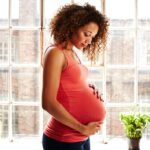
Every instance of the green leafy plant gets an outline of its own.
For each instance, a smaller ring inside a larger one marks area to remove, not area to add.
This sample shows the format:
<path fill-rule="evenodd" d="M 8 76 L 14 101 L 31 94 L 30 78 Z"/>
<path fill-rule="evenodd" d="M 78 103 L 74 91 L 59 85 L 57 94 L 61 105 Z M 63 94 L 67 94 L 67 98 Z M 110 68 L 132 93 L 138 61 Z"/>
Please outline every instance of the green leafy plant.
<path fill-rule="evenodd" d="M 150 122 L 150 114 L 143 113 L 137 112 L 130 112 L 128 113 L 120 113 L 120 119 L 123 124 L 123 128 L 124 128 L 126 136 L 129 138 L 141 138 L 143 134 L 144 129 L 147 127 L 148 122 Z"/>

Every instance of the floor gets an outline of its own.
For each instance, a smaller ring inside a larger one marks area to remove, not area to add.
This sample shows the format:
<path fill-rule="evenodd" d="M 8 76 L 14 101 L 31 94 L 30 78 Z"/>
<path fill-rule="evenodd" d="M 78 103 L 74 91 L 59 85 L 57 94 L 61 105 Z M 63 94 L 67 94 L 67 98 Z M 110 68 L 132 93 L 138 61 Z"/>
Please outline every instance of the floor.
<path fill-rule="evenodd" d="M 8 142 L 8 140 L 0 140 L 0 150 L 42 150 L 41 140 L 36 138 L 28 138 L 26 139 L 19 139 L 15 140 L 12 142 Z M 107 141 L 109 142 L 106 144 L 103 143 L 98 136 L 93 136 L 95 137 L 91 137 L 91 150 L 128 150 L 127 141 L 127 139 L 115 138 Z M 142 139 L 141 142 L 141 149 L 139 150 L 149 150 L 150 142 L 150 141 L 149 141 Z"/>

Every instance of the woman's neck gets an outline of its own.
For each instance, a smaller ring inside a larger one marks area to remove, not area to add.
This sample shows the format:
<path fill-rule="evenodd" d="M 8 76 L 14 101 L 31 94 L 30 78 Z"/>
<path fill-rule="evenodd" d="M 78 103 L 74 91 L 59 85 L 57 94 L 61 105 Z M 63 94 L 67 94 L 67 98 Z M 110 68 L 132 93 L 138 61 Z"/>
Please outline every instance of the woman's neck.
<path fill-rule="evenodd" d="M 67 43 L 57 44 L 55 44 L 58 48 L 63 49 L 70 51 L 73 51 L 73 44 L 72 43 L 68 41 Z"/>
<path fill-rule="evenodd" d="M 65 49 L 68 50 L 74 51 L 73 50 L 73 44 L 69 41 L 68 41 Z"/>

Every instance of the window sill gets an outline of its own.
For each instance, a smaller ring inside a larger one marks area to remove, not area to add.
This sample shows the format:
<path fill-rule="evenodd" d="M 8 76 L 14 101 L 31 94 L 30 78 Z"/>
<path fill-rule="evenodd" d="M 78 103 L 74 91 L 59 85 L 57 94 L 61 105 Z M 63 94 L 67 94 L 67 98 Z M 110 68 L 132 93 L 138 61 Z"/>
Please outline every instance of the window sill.
<path fill-rule="evenodd" d="M 0 140 L 0 144 L 1 150 L 32 150 L 34 149 L 39 150 L 43 150 L 42 148 L 41 139 L 39 138 L 19 138 L 21 139 L 16 139 L 12 142 L 8 142 L 8 140 Z M 99 136 L 93 136 L 90 138 L 91 142 L 91 150 L 101 150 L 99 149 L 106 150 L 113 150 L 111 149 L 120 150 L 128 150 L 128 144 L 127 139 L 119 138 L 114 138 L 110 140 L 109 140 L 107 144 L 104 144 Z M 141 139 L 141 149 L 139 150 L 149 150 L 148 145 L 149 141 L 145 139 Z"/>

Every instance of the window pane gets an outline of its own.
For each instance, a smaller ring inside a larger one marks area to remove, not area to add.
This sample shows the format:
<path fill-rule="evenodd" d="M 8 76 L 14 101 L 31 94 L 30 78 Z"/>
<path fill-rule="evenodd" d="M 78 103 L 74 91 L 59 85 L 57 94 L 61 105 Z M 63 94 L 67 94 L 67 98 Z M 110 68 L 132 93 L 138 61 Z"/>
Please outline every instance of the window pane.
<path fill-rule="evenodd" d="M 0 64 L 3 64 L 8 62 L 8 44 L 9 34 L 7 30 L 0 30 Z"/>
<path fill-rule="evenodd" d="M 107 55 L 107 63 L 110 64 L 134 64 L 134 32 L 129 30 L 130 31 L 122 30 L 112 30 L 114 31 L 110 31 L 109 41 L 108 46 L 108 50 L 106 51 Z"/>
<path fill-rule="evenodd" d="M 138 57 L 138 64 L 141 66 L 146 65 L 150 65 L 150 41 L 149 43 L 150 39 L 150 31 L 146 30 L 147 31 L 139 30 L 138 35 L 138 51 L 137 49 Z"/>
<path fill-rule="evenodd" d="M 124 70 L 111 69 L 113 70 L 108 70 L 107 75 L 107 81 L 106 85 L 107 91 L 107 98 L 106 98 L 108 102 L 113 103 L 123 103 L 134 102 L 134 71 L 132 70 L 122 69 Z"/>
<path fill-rule="evenodd" d="M 17 137 L 17 136 L 21 137 L 19 136 L 27 136 L 27 135 L 29 136 L 38 135 L 39 129 L 39 108 L 34 106 L 14 106 L 13 109 L 13 136 Z"/>
<path fill-rule="evenodd" d="M 50 119 L 51 117 L 51 116 L 47 111 L 43 111 L 43 127 L 44 129 Z"/>
<path fill-rule="evenodd" d="M 101 51 L 99 55 L 96 55 L 96 62 L 95 62 L 91 64 L 91 62 L 88 58 L 87 55 L 82 53 L 81 56 L 82 62 L 88 66 L 93 66 L 97 67 L 105 65 L 104 64 L 104 50 L 102 53 Z M 79 53 L 78 52 L 78 54 L 79 54 Z"/>
<path fill-rule="evenodd" d="M 26 68 L 23 68 L 19 69 L 13 69 L 12 74 L 12 92 L 13 100 L 18 101 L 27 101 L 31 102 L 35 101 L 39 101 L 39 84 L 40 86 L 39 77 L 39 71 L 38 69 Z"/>
<path fill-rule="evenodd" d="M 8 9 L 9 3 L 8 5 L 8 0 L 0 0 L 0 26 L 4 26 L 8 25 Z"/>
<path fill-rule="evenodd" d="M 119 107 L 121 108 L 114 107 L 110 107 L 112 108 L 107 108 L 107 111 L 106 124 L 107 135 L 111 137 L 121 136 L 125 135 L 124 132 L 122 124 L 119 118 L 119 114 L 122 112 L 127 112 L 131 110 L 131 108 L 123 108 Z"/>
<path fill-rule="evenodd" d="M 97 10 L 101 11 L 101 0 L 81 0 L 83 1 L 79 0 L 74 0 L 74 2 L 82 5 L 86 3 L 88 3 L 95 6 Z"/>
<path fill-rule="evenodd" d="M 134 0 L 106 0 L 106 14 L 110 20 L 110 25 L 115 27 L 117 26 L 121 26 L 126 27 L 124 26 L 129 26 L 133 25 L 134 14 L 135 10 Z"/>
<path fill-rule="evenodd" d="M 150 70 L 141 70 L 140 72 L 139 70 L 138 76 L 139 74 L 138 79 L 139 79 L 138 83 L 138 87 L 139 101 L 143 103 L 150 103 Z"/>
<path fill-rule="evenodd" d="M 101 69 L 99 68 L 89 68 L 89 77 L 88 82 L 95 85 L 97 90 L 99 90 L 100 93 L 102 93 L 103 89 L 102 90 L 103 80 L 103 73 Z"/>
<path fill-rule="evenodd" d="M 17 26 L 38 26 L 39 24 L 39 18 L 40 16 L 39 11 L 40 13 L 39 8 L 40 10 L 39 4 L 39 0 L 31 0 L 27 2 L 28 1 L 22 0 L 13 0 L 12 3 L 12 25 Z"/>
<path fill-rule="evenodd" d="M 138 22 L 140 26 L 150 26 L 150 13 L 148 13 L 149 11 L 150 1 L 148 0 L 138 0 L 138 11 L 139 9 L 138 16 Z"/>
<path fill-rule="evenodd" d="M 53 43 L 52 36 L 51 38 L 49 30 L 44 30 L 44 40 L 45 38 L 44 43 L 44 52 L 48 46 Z"/>
<path fill-rule="evenodd" d="M 12 61 L 15 63 L 21 64 L 22 63 L 30 64 L 31 63 L 39 63 L 40 59 L 39 54 L 40 53 L 39 48 L 39 31 L 35 31 L 29 30 L 21 31 L 17 30 L 12 32 Z"/>
<path fill-rule="evenodd" d="M 6 106 L 0 106 L 0 138 L 3 138 L 8 137 L 8 107 Z"/>
<path fill-rule="evenodd" d="M 51 18 L 52 18 L 60 7 L 66 4 L 71 3 L 71 0 L 57 0 L 55 1 L 45 0 L 45 5 L 44 6 L 45 10 L 44 8 L 45 18 L 45 25 L 48 26 Z"/>
<path fill-rule="evenodd" d="M 150 139 L 150 122 L 147 127 L 144 131 L 144 135 L 143 136 L 148 139 Z M 148 107 L 141 107 L 141 109 L 140 107 L 141 111 L 149 114 L 150 112 L 150 108 Z"/>
<path fill-rule="evenodd" d="M 8 70 L 6 69 L 0 68 L 0 102 L 3 101 L 8 101 Z"/>

